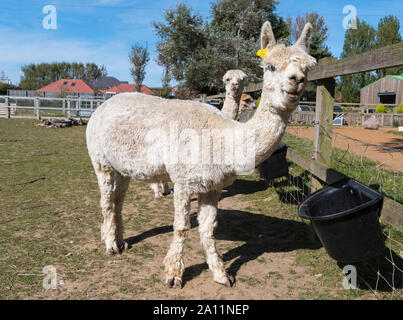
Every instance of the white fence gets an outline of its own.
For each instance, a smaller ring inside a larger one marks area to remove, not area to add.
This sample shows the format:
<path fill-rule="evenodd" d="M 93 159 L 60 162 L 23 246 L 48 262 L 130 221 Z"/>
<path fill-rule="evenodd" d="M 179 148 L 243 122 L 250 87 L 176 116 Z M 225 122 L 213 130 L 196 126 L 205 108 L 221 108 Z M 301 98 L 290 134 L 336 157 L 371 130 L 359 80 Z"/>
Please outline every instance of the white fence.
<path fill-rule="evenodd" d="M 89 117 L 96 108 L 106 100 L 102 99 L 77 97 L 57 98 L 34 97 L 10 96 L 0 96 L 0 117 L 13 118 L 11 117 L 26 118 L 35 118 L 40 119 L 41 117 L 52 118 L 79 117 Z"/>

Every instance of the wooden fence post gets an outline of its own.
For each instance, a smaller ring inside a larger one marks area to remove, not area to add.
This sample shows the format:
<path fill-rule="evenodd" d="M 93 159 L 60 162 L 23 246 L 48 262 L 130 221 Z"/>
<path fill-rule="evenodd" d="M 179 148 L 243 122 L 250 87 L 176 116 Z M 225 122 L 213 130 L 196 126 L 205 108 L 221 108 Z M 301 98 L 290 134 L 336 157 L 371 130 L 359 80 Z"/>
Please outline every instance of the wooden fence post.
<path fill-rule="evenodd" d="M 36 118 L 39 120 L 41 120 L 40 113 L 40 101 L 38 97 L 36 97 L 34 101 L 34 111 L 36 115 Z"/>
<path fill-rule="evenodd" d="M 7 97 L 6 96 L 5 100 L 6 114 L 7 118 L 11 118 L 11 111 L 9 102 L 9 98 Z"/>
<path fill-rule="evenodd" d="M 64 98 L 62 101 L 62 110 L 64 117 L 66 114 L 65 110 L 66 108 L 66 101 Z"/>
<path fill-rule="evenodd" d="M 316 100 L 315 122 L 314 133 L 314 143 L 313 158 L 319 163 L 330 167 L 332 148 L 332 130 L 335 88 L 335 78 L 329 78 L 318 81 Z M 314 177 L 312 177 L 312 187 L 313 191 L 319 189 L 321 186 L 318 180 Z"/>
<path fill-rule="evenodd" d="M 70 118 L 71 116 L 71 101 L 69 100 L 67 100 L 67 117 Z"/>

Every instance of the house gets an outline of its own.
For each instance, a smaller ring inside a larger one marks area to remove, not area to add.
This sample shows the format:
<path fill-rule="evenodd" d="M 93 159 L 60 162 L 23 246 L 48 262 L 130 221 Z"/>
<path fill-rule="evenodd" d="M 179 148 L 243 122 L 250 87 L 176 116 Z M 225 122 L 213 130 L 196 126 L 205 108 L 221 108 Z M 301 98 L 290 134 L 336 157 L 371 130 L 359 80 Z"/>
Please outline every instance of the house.
<path fill-rule="evenodd" d="M 360 103 L 364 105 L 369 104 L 399 104 L 403 102 L 403 76 L 393 75 L 388 75 L 368 85 L 361 89 L 360 96 Z"/>
<path fill-rule="evenodd" d="M 123 83 L 127 84 L 128 82 L 121 81 L 114 77 L 110 76 L 103 76 L 105 77 L 100 77 L 95 80 L 94 80 L 88 84 L 93 88 L 93 89 L 102 92 L 106 92 L 106 90 L 113 87 Z"/>
<path fill-rule="evenodd" d="M 105 91 L 106 94 L 113 95 L 126 92 L 135 92 L 136 90 L 136 85 L 134 84 L 122 83 L 118 85 L 110 88 L 106 90 Z M 148 87 L 144 85 L 141 85 L 141 92 L 150 95 L 155 95 L 155 92 L 153 91 Z"/>
<path fill-rule="evenodd" d="M 51 96 L 53 97 L 57 95 L 75 95 L 77 96 L 94 95 L 95 92 L 94 89 L 82 80 L 76 79 L 61 79 L 54 82 L 37 90 L 39 92 L 43 94 L 43 96 Z"/>

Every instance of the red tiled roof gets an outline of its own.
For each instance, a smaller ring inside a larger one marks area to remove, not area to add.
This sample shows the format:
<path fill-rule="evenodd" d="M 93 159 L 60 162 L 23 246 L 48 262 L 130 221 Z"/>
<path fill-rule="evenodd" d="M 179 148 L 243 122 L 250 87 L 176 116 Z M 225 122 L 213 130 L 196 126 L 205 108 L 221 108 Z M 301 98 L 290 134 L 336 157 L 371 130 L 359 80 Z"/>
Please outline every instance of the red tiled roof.
<path fill-rule="evenodd" d="M 136 90 L 136 85 L 134 84 L 129 84 L 123 83 L 108 89 L 104 91 L 108 93 L 115 93 L 117 94 L 127 92 L 135 92 Z M 144 85 L 141 85 L 141 92 L 146 94 L 153 95 L 155 94 L 151 89 Z"/>
<path fill-rule="evenodd" d="M 86 83 L 82 80 L 74 79 L 61 79 L 37 90 L 37 91 L 44 92 L 61 92 L 63 91 L 75 93 L 94 93 L 94 90 Z"/>

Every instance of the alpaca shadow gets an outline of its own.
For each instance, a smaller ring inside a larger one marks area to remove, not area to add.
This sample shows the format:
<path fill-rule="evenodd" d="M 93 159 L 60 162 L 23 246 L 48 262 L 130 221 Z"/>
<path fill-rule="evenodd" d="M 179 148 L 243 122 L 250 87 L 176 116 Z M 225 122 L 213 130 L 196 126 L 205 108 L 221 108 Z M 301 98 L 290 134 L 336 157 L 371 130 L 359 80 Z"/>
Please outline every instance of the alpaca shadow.
<path fill-rule="evenodd" d="M 173 232 L 173 227 L 174 226 L 170 225 L 169 226 L 165 226 L 157 227 L 153 229 L 146 231 L 136 236 L 134 236 L 124 239 L 124 241 L 128 244 L 129 248 L 129 249 L 134 245 L 148 238 L 156 236 L 160 234 L 163 234 Z M 190 215 L 190 221 L 191 229 L 192 229 L 198 226 L 197 217 L 196 213 L 194 213 Z"/>
<path fill-rule="evenodd" d="M 322 245 L 317 239 L 313 239 L 309 225 L 302 222 L 295 221 L 235 210 L 218 210 L 217 220 L 218 226 L 214 233 L 214 237 L 219 240 L 226 240 L 234 242 L 244 242 L 243 244 L 228 251 L 222 257 L 224 261 L 229 261 L 235 259 L 227 269 L 230 275 L 235 276 L 243 264 L 256 259 L 261 255 L 267 252 L 285 252 L 303 248 L 306 249 L 319 249 Z M 135 236 L 125 239 L 130 247 L 147 238 L 166 233 L 173 232 L 173 227 L 170 225 L 155 228 L 147 231 Z M 183 286 L 188 281 L 200 275 L 204 270 L 208 269 L 207 263 L 201 263 L 186 268 L 183 277 Z M 190 217 L 191 228 L 198 227 L 197 216 L 194 212 Z"/>
<path fill-rule="evenodd" d="M 219 240 L 225 240 L 235 242 L 244 242 L 243 244 L 234 248 L 223 254 L 222 259 L 226 261 L 234 260 L 227 269 L 228 273 L 235 277 L 242 265 L 250 261 L 255 260 L 264 253 L 271 252 L 287 252 L 302 248 L 307 249 L 318 249 L 322 246 L 320 242 L 315 239 L 313 239 L 309 225 L 305 223 L 257 214 L 244 211 L 228 210 L 219 210 L 218 217 L 218 226 L 214 234 L 215 238 Z M 183 277 L 183 284 L 192 279 L 200 275 L 202 271 L 208 269 L 208 265 L 204 263 L 186 267 Z"/>
<path fill-rule="evenodd" d="M 235 195 L 238 194 L 251 194 L 260 191 L 266 190 L 268 186 L 268 182 L 264 180 L 252 181 L 241 179 L 236 179 L 233 184 L 223 189 L 222 193 L 221 194 L 221 199 L 226 197 L 230 197 Z"/>
<path fill-rule="evenodd" d="M 360 262 L 347 264 L 338 262 L 337 265 L 341 269 L 348 265 L 356 267 L 356 287 L 363 290 L 370 290 L 384 292 L 393 292 L 394 290 L 403 288 L 402 277 L 403 262 L 403 259 L 393 251 L 385 247 L 385 251 L 379 256 Z M 345 278 L 349 277 L 348 273 Z"/>
<path fill-rule="evenodd" d="M 271 182 L 274 189 L 278 195 L 280 201 L 286 204 L 298 205 L 308 197 L 311 193 L 310 187 L 305 183 L 310 180 L 309 171 L 305 171 L 298 176 L 288 176 L 285 180 L 285 178 L 280 179 L 276 179 Z M 292 183 L 290 182 L 292 178 Z M 292 187 L 292 190 L 289 188 Z"/>

